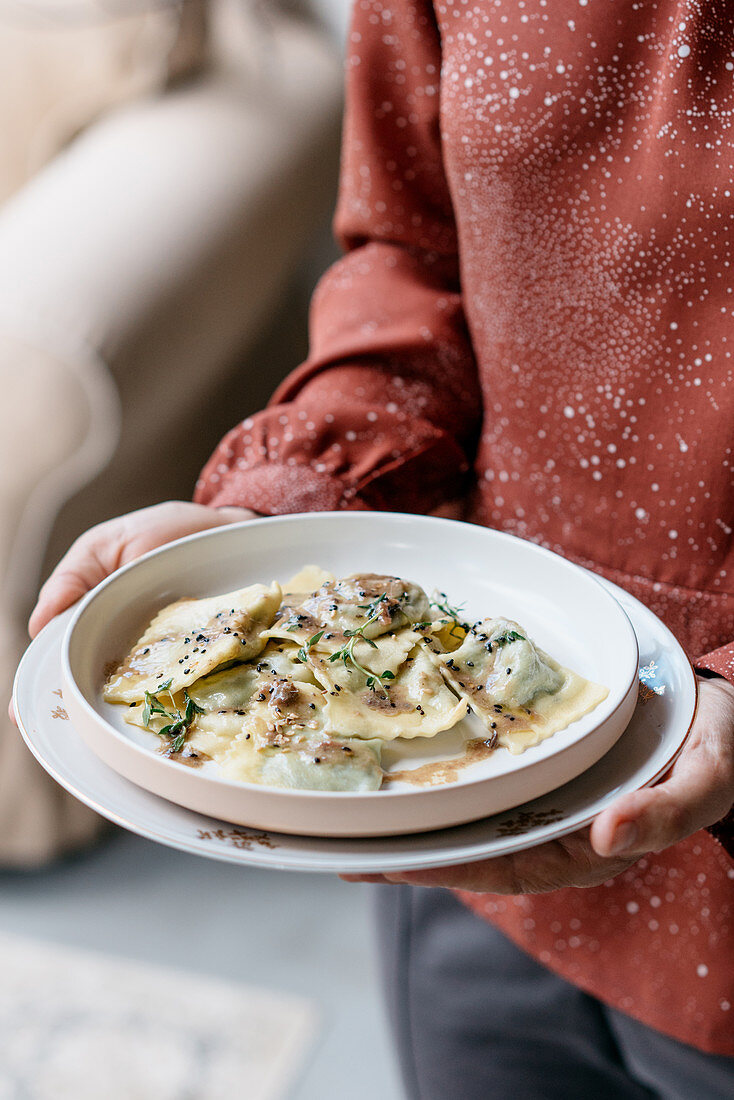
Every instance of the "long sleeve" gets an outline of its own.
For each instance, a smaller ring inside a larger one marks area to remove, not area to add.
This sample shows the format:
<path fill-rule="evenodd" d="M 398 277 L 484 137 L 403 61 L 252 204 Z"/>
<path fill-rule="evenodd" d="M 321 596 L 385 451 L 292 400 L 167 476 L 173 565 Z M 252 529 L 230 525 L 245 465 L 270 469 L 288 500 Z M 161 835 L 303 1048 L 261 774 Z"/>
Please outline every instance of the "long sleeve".
<path fill-rule="evenodd" d="M 470 474 L 481 416 L 481 394 L 461 301 L 456 227 L 441 158 L 439 108 L 440 42 L 431 4 L 424 0 L 399 0 L 388 10 L 370 0 L 356 4 L 347 65 L 347 97 L 340 196 L 334 228 L 347 254 L 323 277 L 312 300 L 310 356 L 278 389 L 267 408 L 234 428 L 220 443 L 197 483 L 196 500 L 213 505 L 241 505 L 269 514 L 308 510 L 364 508 L 423 512 L 462 494 Z"/>

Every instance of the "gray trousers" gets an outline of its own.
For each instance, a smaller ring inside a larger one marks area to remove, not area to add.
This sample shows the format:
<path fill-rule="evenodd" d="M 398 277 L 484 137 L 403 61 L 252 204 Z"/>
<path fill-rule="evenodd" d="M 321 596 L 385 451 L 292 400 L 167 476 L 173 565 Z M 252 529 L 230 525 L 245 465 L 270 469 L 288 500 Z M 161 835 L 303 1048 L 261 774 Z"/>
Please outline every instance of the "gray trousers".
<path fill-rule="evenodd" d="M 455 899 L 449 891 L 405 886 L 376 887 L 381 960 L 391 1027 L 397 1044 L 406 1094 L 412 1100 L 697 1100 L 734 1100 L 734 1059 L 709 1055 L 665 1036 L 612 1009 L 548 971 Z"/>

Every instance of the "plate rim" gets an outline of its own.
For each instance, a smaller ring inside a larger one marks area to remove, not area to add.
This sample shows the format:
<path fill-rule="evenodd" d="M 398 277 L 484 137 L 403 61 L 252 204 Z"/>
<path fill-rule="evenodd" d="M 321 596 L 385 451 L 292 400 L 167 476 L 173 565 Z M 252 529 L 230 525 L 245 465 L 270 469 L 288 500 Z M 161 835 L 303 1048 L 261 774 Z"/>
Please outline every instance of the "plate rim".
<path fill-rule="evenodd" d="M 442 851 L 397 854 L 390 849 L 409 840 L 411 833 L 381 839 L 387 843 L 385 852 L 358 852 L 358 848 L 371 844 L 371 838 L 319 840 L 320 844 L 348 846 L 349 851 L 329 853 L 255 848 L 249 850 L 220 845 L 208 847 L 205 841 L 154 826 L 139 824 L 122 813 L 103 805 L 97 796 L 81 792 L 77 784 L 58 773 L 53 765 L 49 765 L 23 722 L 18 697 L 20 683 L 42 640 L 59 630 L 58 649 L 65 628 L 64 619 L 70 619 L 74 612 L 73 606 L 48 624 L 25 652 L 15 677 L 13 695 L 20 732 L 34 757 L 63 788 L 106 819 L 140 836 L 184 852 L 233 864 L 307 873 L 370 873 L 388 865 L 393 869 L 441 867 L 493 858 L 530 848 L 584 828 L 617 796 L 610 793 L 593 803 L 593 807 L 563 822 L 532 828 L 523 834 L 513 837 L 488 837 L 481 844 L 475 841 L 469 853 L 459 844 Z M 654 786 L 670 769 L 687 742 L 697 713 L 698 697 L 695 670 L 677 638 L 646 605 L 611 581 L 601 577 L 601 582 L 636 607 L 661 625 L 679 657 L 683 657 L 689 673 L 688 688 L 693 690 L 693 705 L 687 730 L 653 776 L 631 790 Z M 170 803 L 178 813 L 230 829 L 231 825 Z M 84 744 L 97 766 L 110 772 L 114 782 L 136 786 L 106 767 Z M 448 833 L 468 827 L 457 826 L 435 832 Z M 148 796 L 165 804 L 167 800 L 145 792 Z M 256 837 L 263 834 L 261 830 L 248 830 Z"/>

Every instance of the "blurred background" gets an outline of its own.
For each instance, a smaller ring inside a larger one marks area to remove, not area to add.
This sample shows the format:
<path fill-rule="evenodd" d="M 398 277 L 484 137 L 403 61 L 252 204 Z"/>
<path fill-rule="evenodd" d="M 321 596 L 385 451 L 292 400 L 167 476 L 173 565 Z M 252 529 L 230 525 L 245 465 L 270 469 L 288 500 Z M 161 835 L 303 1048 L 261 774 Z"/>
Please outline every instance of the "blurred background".
<path fill-rule="evenodd" d="M 26 621 L 40 583 L 78 534 L 107 517 L 165 499 L 190 498 L 198 472 L 224 431 L 263 404 L 282 377 L 305 357 L 308 298 L 319 276 L 336 254 L 328 227 L 335 202 L 348 0 L 0 0 L 0 365 L 4 413 L 0 447 L 0 684 L 9 698 L 14 670 L 27 642 Z M 0 739 L 0 1100 L 148 1100 L 397 1098 L 400 1093 L 377 988 L 369 889 L 327 877 L 245 869 L 189 856 L 112 829 L 56 786 L 29 755 L 2 708 Z"/>

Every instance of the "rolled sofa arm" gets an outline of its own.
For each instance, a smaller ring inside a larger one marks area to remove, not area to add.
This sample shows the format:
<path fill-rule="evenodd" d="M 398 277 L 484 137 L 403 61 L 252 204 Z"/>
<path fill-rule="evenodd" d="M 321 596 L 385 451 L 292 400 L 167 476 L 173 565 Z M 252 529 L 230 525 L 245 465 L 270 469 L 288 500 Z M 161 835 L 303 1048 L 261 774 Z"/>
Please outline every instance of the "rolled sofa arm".
<path fill-rule="evenodd" d="M 324 149 L 334 147 L 340 100 L 340 64 L 333 47 L 312 31 L 284 23 L 271 33 L 264 61 L 256 73 L 239 74 L 229 69 L 155 99 L 119 109 L 81 135 L 0 210 L 0 323 L 39 344 L 71 355 L 92 351 L 117 373 L 116 361 L 152 327 L 165 328 L 166 351 L 181 375 L 231 356 L 270 303 L 273 291 L 304 246 L 314 221 L 330 199 L 331 160 L 324 166 Z M 165 368 L 156 357 L 156 376 L 164 376 Z"/>
<path fill-rule="evenodd" d="M 142 478 L 148 486 L 172 452 L 179 425 L 195 419 L 197 403 L 232 370 L 233 361 L 256 335 L 332 199 L 341 87 L 339 58 L 330 43 L 304 26 L 281 22 L 268 25 L 267 63 L 248 75 L 229 66 L 159 98 L 117 110 L 80 136 L 0 210 L 0 360 L 6 429 L 0 444 L 0 533 L 0 640 L 5 669 L 11 671 L 22 649 L 26 616 L 36 590 L 50 532 L 72 494 L 76 508 L 72 527 L 136 505 Z M 62 794 L 16 746 L 17 733 L 0 721 L 0 865 L 39 863 L 82 842 L 98 826 L 81 806 L 70 807 L 65 830 Z"/>

